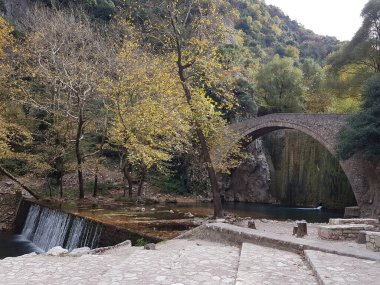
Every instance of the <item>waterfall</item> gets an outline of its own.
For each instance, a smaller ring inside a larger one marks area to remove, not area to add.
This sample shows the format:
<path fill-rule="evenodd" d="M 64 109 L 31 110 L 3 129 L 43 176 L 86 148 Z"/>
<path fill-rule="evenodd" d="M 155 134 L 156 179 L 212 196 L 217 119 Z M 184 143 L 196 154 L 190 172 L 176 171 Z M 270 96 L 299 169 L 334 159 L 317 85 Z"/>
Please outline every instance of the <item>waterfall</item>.
<path fill-rule="evenodd" d="M 97 247 L 102 230 L 101 224 L 92 221 L 47 208 L 34 204 L 29 207 L 29 211 L 21 234 L 45 251 L 47 251 L 55 246 L 61 246 L 69 250 L 80 247 L 86 246 L 92 248 Z"/>

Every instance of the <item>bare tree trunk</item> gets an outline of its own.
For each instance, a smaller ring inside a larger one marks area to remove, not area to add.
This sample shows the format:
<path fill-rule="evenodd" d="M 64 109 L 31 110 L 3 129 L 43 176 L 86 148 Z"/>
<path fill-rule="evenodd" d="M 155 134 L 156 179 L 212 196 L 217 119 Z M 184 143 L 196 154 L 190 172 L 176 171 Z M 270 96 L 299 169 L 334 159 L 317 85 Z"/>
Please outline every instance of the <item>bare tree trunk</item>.
<path fill-rule="evenodd" d="M 50 180 L 50 178 L 47 178 L 48 185 L 49 189 L 49 196 L 51 199 L 52 195 L 52 190 Z"/>
<path fill-rule="evenodd" d="M 82 135 L 84 122 L 83 115 L 83 110 L 80 110 L 79 112 L 78 125 L 76 137 L 75 142 L 75 150 L 77 162 L 78 185 L 79 189 L 79 199 L 83 199 L 84 197 L 84 192 L 83 171 L 83 160 L 82 156 L 80 143 Z"/>
<path fill-rule="evenodd" d="M 63 198 L 63 172 L 61 172 L 59 182 L 60 194 L 60 198 Z"/>
<path fill-rule="evenodd" d="M 138 197 L 141 197 L 142 193 L 143 184 L 145 180 L 146 173 L 146 169 L 144 168 L 142 171 L 138 187 L 138 194 L 137 192 Z"/>
<path fill-rule="evenodd" d="M 123 165 L 122 169 L 123 171 L 124 177 L 127 181 L 128 185 L 128 192 L 129 198 L 132 198 L 133 194 L 133 180 L 131 175 L 128 170 L 129 166 L 127 162 L 124 162 Z M 124 188 L 124 197 L 126 197 L 126 188 Z"/>
<path fill-rule="evenodd" d="M 19 185 L 30 194 L 35 198 L 38 199 L 41 198 L 36 194 L 28 187 L 25 185 L 14 176 L 6 170 L 0 165 L 0 173 L 2 173 L 15 182 Z"/>
<path fill-rule="evenodd" d="M 98 169 L 97 167 L 95 174 L 94 181 L 93 196 L 93 197 L 97 197 L 98 189 Z"/>
<path fill-rule="evenodd" d="M 206 168 L 210 180 L 210 184 L 213 197 L 214 214 L 214 218 L 221 217 L 223 217 L 223 211 L 222 207 L 221 198 L 218 185 L 217 176 L 215 170 L 213 166 L 206 139 L 201 129 L 197 127 L 197 128 L 196 132 L 201 144 L 201 149 L 204 161 L 206 164 Z"/>
<path fill-rule="evenodd" d="M 223 212 L 220 193 L 219 190 L 216 173 L 214 168 L 212 162 L 207 142 L 206 138 L 201 128 L 197 122 L 195 121 L 196 133 L 201 145 L 201 150 L 204 161 L 206 165 L 206 169 L 208 173 L 209 178 L 213 197 L 214 217 L 215 218 L 219 217 L 223 217 Z M 178 52 L 179 58 L 177 63 L 179 75 L 181 80 L 186 99 L 189 105 L 191 106 L 191 98 L 192 100 L 191 92 L 186 82 L 186 78 L 184 74 L 185 67 L 181 63 L 181 52 L 178 48 Z"/>

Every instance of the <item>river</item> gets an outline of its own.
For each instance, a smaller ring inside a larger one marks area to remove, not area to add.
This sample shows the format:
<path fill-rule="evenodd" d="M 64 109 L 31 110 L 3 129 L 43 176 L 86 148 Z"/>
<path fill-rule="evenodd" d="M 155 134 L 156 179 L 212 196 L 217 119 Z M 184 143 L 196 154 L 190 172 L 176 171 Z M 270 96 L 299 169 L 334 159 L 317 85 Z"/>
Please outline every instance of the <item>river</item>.
<path fill-rule="evenodd" d="M 213 207 L 211 203 L 189 203 L 187 204 L 160 204 L 145 206 L 139 206 L 128 204 L 124 204 L 116 206 L 105 207 L 82 205 L 62 204 L 54 206 L 65 212 L 71 213 L 98 221 L 118 226 L 127 228 L 138 233 L 156 237 L 162 239 L 169 239 L 178 235 L 186 229 L 191 228 L 192 222 L 191 216 L 202 218 L 212 216 Z M 226 212 L 230 214 L 242 217 L 250 217 L 254 219 L 295 220 L 305 220 L 308 222 L 327 222 L 329 218 L 338 218 L 343 216 L 343 212 L 339 211 L 307 209 L 303 209 L 291 207 L 277 206 L 265 204 L 241 203 L 224 203 L 223 206 Z M 18 256 L 32 252 L 42 252 L 41 249 L 21 235 L 11 235 L 0 232 L 0 259 L 12 256 Z"/>

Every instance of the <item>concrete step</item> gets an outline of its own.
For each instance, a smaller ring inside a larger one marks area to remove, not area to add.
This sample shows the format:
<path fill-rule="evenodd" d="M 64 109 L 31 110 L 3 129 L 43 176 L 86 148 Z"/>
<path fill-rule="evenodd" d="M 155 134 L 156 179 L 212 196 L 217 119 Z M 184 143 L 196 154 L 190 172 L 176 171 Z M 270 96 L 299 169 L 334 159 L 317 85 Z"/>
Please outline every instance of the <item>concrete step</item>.
<path fill-rule="evenodd" d="M 236 284 L 237 285 L 268 284 L 282 284 L 318 284 L 317 280 L 300 255 L 293 253 L 271 248 L 255 245 L 248 243 L 243 243 L 240 256 Z"/>
<path fill-rule="evenodd" d="M 380 284 L 379 280 L 380 262 L 344 256 L 321 252 L 320 251 L 306 250 L 305 255 L 307 261 L 317 277 L 320 284 L 326 285 L 330 284 L 339 285 L 345 285 Z"/>

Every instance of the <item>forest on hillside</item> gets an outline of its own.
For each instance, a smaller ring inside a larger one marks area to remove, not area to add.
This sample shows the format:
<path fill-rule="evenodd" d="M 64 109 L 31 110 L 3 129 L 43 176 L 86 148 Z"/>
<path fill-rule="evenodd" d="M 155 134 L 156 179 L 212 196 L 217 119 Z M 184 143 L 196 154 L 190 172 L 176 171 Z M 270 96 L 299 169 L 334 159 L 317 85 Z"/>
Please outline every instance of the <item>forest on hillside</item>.
<path fill-rule="evenodd" d="M 339 151 L 342 157 L 348 157 L 363 148 L 369 159 L 379 154 L 379 83 L 380 59 L 379 44 L 380 0 L 370 0 L 363 10 L 363 25 L 350 43 L 342 43 L 334 38 L 316 35 L 288 17 L 279 9 L 260 0 L 193 0 L 189 1 L 153 0 L 40 0 L 28 1 L 29 7 L 19 19 L 9 16 L 12 5 L 6 0 L 0 0 L 0 95 L 0 171 L 13 179 L 31 173 L 35 174 L 61 196 L 65 195 L 61 180 L 65 173 L 76 172 L 78 179 L 78 196 L 83 199 L 85 192 L 84 172 L 93 176 L 92 195 L 98 195 L 100 172 L 111 165 L 116 166 L 123 175 L 126 182 L 124 195 L 133 196 L 132 183 L 138 179 L 137 196 L 141 195 L 144 181 L 149 178 L 157 184 L 184 192 L 205 191 L 208 186 L 213 194 L 216 216 L 221 209 L 217 177 L 217 173 L 226 172 L 240 164 L 247 156 L 226 127 L 232 122 L 272 113 L 287 112 L 326 113 L 355 113 L 350 126 L 342 135 L 342 142 Z M 206 174 L 209 179 L 205 186 L 200 178 Z"/>

